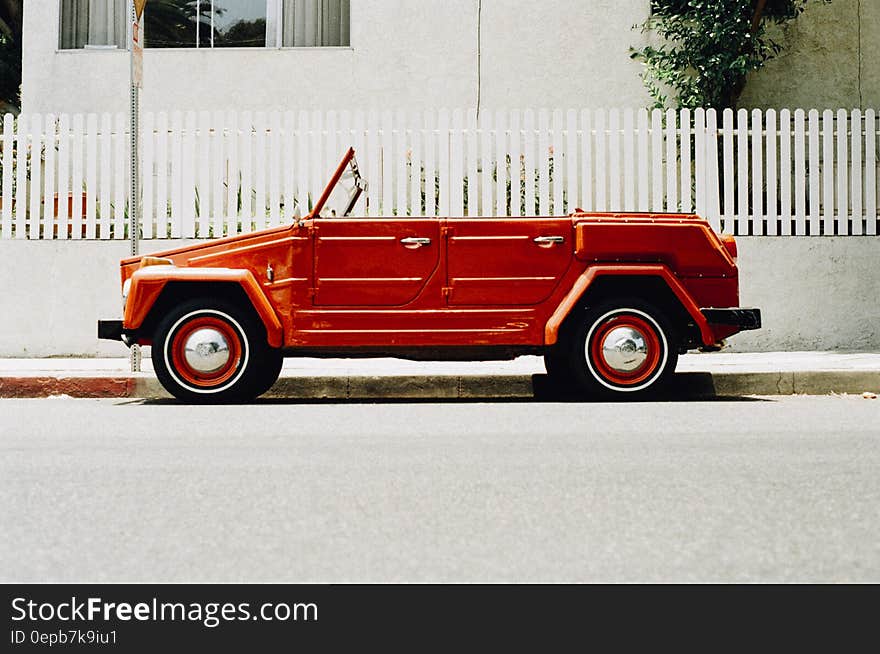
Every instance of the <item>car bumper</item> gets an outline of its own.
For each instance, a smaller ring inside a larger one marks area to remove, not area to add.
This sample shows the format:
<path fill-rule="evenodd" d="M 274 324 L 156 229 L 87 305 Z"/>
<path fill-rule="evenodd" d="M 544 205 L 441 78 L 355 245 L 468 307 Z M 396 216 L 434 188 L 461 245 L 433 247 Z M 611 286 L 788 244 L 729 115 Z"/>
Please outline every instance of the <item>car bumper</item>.
<path fill-rule="evenodd" d="M 761 313 L 760 309 L 754 308 L 745 308 L 735 307 L 733 308 L 704 308 L 700 310 L 710 325 L 724 325 L 737 327 L 740 331 L 761 329 Z"/>
<path fill-rule="evenodd" d="M 98 320 L 97 327 L 97 334 L 99 339 L 120 341 L 127 345 L 131 345 L 130 333 L 125 330 L 123 326 L 123 320 Z"/>

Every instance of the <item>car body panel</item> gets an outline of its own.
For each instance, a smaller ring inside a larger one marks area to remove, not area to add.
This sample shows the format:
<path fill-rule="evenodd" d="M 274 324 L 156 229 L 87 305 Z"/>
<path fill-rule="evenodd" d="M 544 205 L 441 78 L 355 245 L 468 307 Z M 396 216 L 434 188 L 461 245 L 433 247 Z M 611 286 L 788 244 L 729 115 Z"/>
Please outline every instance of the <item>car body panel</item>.
<path fill-rule="evenodd" d="M 446 221 L 447 279 L 446 299 L 449 306 L 477 305 L 482 306 L 521 306 L 536 305 L 548 298 L 572 262 L 572 221 L 568 218 L 534 218 L 530 219 L 488 218 L 450 219 Z"/>
<path fill-rule="evenodd" d="M 360 219 L 325 219 L 314 221 L 312 229 L 314 249 L 315 306 L 403 306 L 414 301 L 439 268 L 440 230 L 438 221 L 424 219 L 367 221 Z"/>
<path fill-rule="evenodd" d="M 704 345 L 711 345 L 717 340 L 711 326 L 688 292 L 668 267 L 663 264 L 598 264 L 588 267 L 572 286 L 569 292 L 546 323 L 544 335 L 544 345 L 554 345 L 557 341 L 560 327 L 570 312 L 578 303 L 593 282 L 600 276 L 626 276 L 657 277 L 664 281 L 699 328 Z"/>
<path fill-rule="evenodd" d="M 126 330 L 137 331 L 162 292 L 169 283 L 179 282 L 190 283 L 229 283 L 238 285 L 242 288 L 266 329 L 268 343 L 274 347 L 282 347 L 282 325 L 273 307 L 249 270 L 220 268 L 183 268 L 160 265 L 143 268 L 133 273 L 131 287 L 123 319 L 123 325 Z"/>

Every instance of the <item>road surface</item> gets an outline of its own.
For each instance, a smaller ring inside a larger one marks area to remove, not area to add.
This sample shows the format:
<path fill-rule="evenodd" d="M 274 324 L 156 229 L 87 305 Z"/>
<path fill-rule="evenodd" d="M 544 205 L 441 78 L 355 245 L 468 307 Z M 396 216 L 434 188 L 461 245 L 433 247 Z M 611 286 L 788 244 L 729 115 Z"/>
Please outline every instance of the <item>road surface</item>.
<path fill-rule="evenodd" d="M 267 401 L 245 406 L 204 407 L 126 400 L 0 400 L 0 581 L 273 581 L 296 582 L 383 581 L 532 581 L 649 582 L 880 581 L 880 399 L 801 396 L 704 402 L 606 403 L 306 403 Z"/>

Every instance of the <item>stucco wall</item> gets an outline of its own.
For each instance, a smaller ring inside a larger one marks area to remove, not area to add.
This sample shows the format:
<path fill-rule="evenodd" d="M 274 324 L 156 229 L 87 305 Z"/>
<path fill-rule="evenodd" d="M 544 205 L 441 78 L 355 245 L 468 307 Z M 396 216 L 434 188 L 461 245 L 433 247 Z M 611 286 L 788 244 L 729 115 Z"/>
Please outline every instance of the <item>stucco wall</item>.
<path fill-rule="evenodd" d="M 880 237 L 738 237 L 741 305 L 762 308 L 764 326 L 761 330 L 742 333 L 730 338 L 732 351 L 762 351 L 839 350 L 880 352 L 880 268 L 878 260 Z"/>
<path fill-rule="evenodd" d="M 765 327 L 759 331 L 743 333 L 729 339 L 733 351 L 776 351 L 825 350 L 880 351 L 880 269 L 877 265 L 880 237 L 844 238 L 739 238 L 742 305 L 762 308 Z M 128 255 L 127 242 L 73 241 L 0 241 L 0 258 L 4 263 L 4 288 L 0 300 L 0 356 L 33 357 L 68 355 L 101 356 L 126 356 L 127 350 L 122 344 L 96 340 L 96 318 L 120 317 L 118 260 Z M 142 244 L 145 254 L 187 241 L 149 241 Z"/>
<path fill-rule="evenodd" d="M 480 67 L 477 49 L 477 0 L 352 0 L 351 48 L 171 50 L 146 50 L 144 57 L 145 83 L 142 107 L 148 111 L 172 109 L 379 108 L 471 107 L 476 105 L 478 84 L 482 108 L 645 106 L 650 103 L 639 78 L 641 66 L 629 58 L 628 49 L 647 38 L 632 27 L 648 15 L 649 0 L 482 0 Z M 786 52 L 749 80 L 742 106 L 824 108 L 880 106 L 880 3 L 875 0 L 835 0 L 829 5 L 813 0 L 805 14 L 778 34 Z M 127 111 L 128 57 L 124 51 L 58 51 L 58 0 L 29 0 L 25 3 L 23 111 L 28 112 Z"/>
<path fill-rule="evenodd" d="M 811 0 L 804 14 L 799 18 L 771 31 L 778 43 L 784 47 L 782 53 L 762 70 L 750 76 L 741 100 L 742 106 L 764 108 L 834 108 L 880 107 L 880 14 L 880 0 L 833 0 L 829 3 Z"/>

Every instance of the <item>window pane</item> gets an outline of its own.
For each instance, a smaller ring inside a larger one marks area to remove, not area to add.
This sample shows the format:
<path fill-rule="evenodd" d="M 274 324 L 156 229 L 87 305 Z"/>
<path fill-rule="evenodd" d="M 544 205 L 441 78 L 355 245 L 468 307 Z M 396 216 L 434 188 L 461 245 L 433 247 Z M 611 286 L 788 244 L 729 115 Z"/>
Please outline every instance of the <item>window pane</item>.
<path fill-rule="evenodd" d="M 346 46 L 350 44 L 350 0 L 283 0 L 283 47 L 333 46 Z"/>
<path fill-rule="evenodd" d="M 126 0 L 61 0 L 61 25 L 59 39 L 60 49 L 122 47 L 126 46 L 127 9 Z"/>
<path fill-rule="evenodd" d="M 267 5 L 267 0 L 214 0 L 214 47 L 266 47 Z"/>
<path fill-rule="evenodd" d="M 163 48 L 172 47 L 177 48 L 196 47 L 196 12 L 200 12 L 203 19 L 210 23 L 210 2 L 206 1 L 199 3 L 195 0 L 149 0 L 146 4 L 142 20 L 144 24 L 144 46 L 152 48 Z M 202 36 L 207 38 L 210 46 L 210 34 L 209 29 L 202 29 Z"/>

